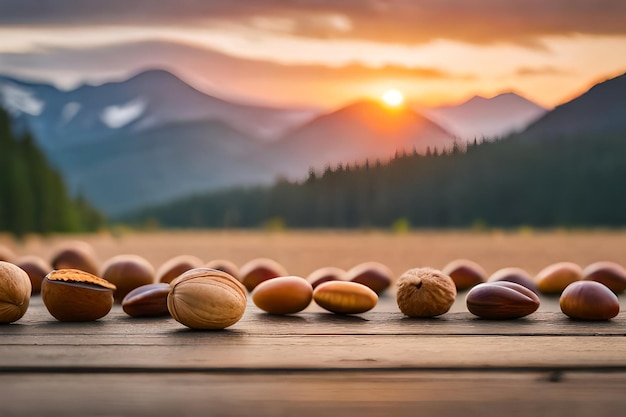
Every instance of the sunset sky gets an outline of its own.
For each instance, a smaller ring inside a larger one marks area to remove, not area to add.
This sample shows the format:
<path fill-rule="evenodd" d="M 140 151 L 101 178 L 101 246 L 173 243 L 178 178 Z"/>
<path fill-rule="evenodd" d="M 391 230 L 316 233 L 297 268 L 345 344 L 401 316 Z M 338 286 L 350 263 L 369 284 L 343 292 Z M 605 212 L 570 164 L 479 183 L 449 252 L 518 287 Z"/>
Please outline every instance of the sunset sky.
<path fill-rule="evenodd" d="M 429 106 L 459 102 L 477 94 L 487 96 L 511 90 L 550 108 L 581 93 L 594 83 L 626 72 L 626 1 L 620 0 L 341 0 L 266 1 L 262 0 L 200 1 L 186 0 L 0 0 L 0 74 L 50 82 L 67 89 L 85 82 L 98 83 L 125 78 L 141 70 L 155 67 L 168 69 L 201 90 L 228 99 L 267 104 L 335 107 L 362 97 L 377 97 L 390 88 L 401 90 L 412 103 Z"/>

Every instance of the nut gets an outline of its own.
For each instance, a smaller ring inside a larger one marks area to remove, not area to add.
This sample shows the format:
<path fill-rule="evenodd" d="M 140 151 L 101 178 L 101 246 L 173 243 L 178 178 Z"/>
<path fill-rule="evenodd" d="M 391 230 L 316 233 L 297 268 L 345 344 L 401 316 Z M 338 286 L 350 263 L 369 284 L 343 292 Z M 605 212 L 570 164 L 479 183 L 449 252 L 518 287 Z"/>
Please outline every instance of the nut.
<path fill-rule="evenodd" d="M 228 260 L 222 259 L 217 259 L 209 262 L 204 266 L 207 268 L 218 270 L 226 273 L 238 279 L 239 275 L 239 268 L 232 262 Z"/>
<path fill-rule="evenodd" d="M 538 291 L 545 294 L 561 294 L 566 287 L 572 283 L 581 280 L 583 276 L 583 269 L 578 265 L 571 262 L 560 262 L 548 266 L 539 272 L 536 276 L 534 280 L 537 286 Z"/>
<path fill-rule="evenodd" d="M 5 246 L 1 245 L 0 246 L 0 261 L 8 262 L 12 262 L 15 260 L 16 256 L 14 252 L 9 248 Z"/>
<path fill-rule="evenodd" d="M 288 276 L 288 273 L 284 267 L 275 260 L 267 258 L 257 258 L 248 262 L 241 267 L 239 272 L 240 276 L 239 275 L 240 280 L 249 292 L 252 292 L 257 285 L 262 282 L 270 279 L 282 276 Z"/>
<path fill-rule="evenodd" d="M 530 275 L 524 270 L 520 268 L 512 267 L 506 267 L 508 268 L 503 268 L 493 273 L 489 278 L 487 282 L 495 282 L 502 281 L 513 282 L 523 286 L 538 294 L 537 286 Z"/>
<path fill-rule="evenodd" d="M 132 317 L 150 317 L 169 316 L 169 311 L 167 305 L 167 298 L 170 291 L 170 284 L 166 283 L 152 283 L 135 288 L 126 295 L 122 301 L 122 308 L 125 313 Z"/>
<path fill-rule="evenodd" d="M 592 264 L 586 267 L 583 272 L 583 280 L 595 281 L 603 284 L 616 294 L 623 292 L 626 288 L 626 270 L 620 265 L 614 262 L 601 261 Z"/>
<path fill-rule="evenodd" d="M 44 304 L 52 316 L 60 321 L 71 322 L 92 321 L 97 320 L 107 315 L 113 306 L 113 294 L 116 288 L 113 284 L 101 278 L 81 270 L 71 269 L 63 269 L 50 272 L 44 279 L 42 283 L 41 294 Z"/>
<path fill-rule="evenodd" d="M 167 300 L 168 309 L 173 318 L 185 326 L 195 329 L 223 329 L 236 323 L 244 314 L 247 302 L 246 290 L 235 278 L 224 272 L 206 268 L 196 268 L 188 271 L 170 283 L 171 288 Z"/>
<path fill-rule="evenodd" d="M 171 282 L 185 272 L 193 269 L 202 267 L 204 262 L 195 256 L 187 255 L 180 255 L 168 260 L 159 267 L 156 274 L 156 282 L 170 283 Z"/>
<path fill-rule="evenodd" d="M 32 292 L 31 294 L 38 294 L 41 290 L 41 284 L 45 276 L 53 269 L 49 263 L 43 259 L 36 256 L 26 256 L 18 259 L 15 264 L 27 273 L 31 282 Z"/>
<path fill-rule="evenodd" d="M 616 316 L 620 312 L 620 307 L 617 296 L 611 290 L 601 283 L 593 281 L 579 281 L 571 284 L 564 290 L 560 298 L 560 308 L 563 313 L 573 319 L 586 320 L 608 320 Z"/>
<path fill-rule="evenodd" d="M 390 287 L 393 280 L 393 274 L 387 266 L 377 262 L 366 262 L 355 266 L 349 270 L 347 272 L 344 278 L 347 281 L 351 281 L 365 285 L 374 291 L 375 293 L 380 294 Z"/>
<path fill-rule="evenodd" d="M 484 319 L 503 320 L 520 318 L 529 315 L 538 309 L 540 305 L 540 301 L 537 295 L 529 289 L 519 284 L 507 281 L 498 281 L 494 282 L 480 284 L 470 289 L 466 297 L 466 304 L 469 311 L 473 314 Z"/>
<path fill-rule="evenodd" d="M 98 274 L 98 262 L 95 253 L 90 245 L 85 242 L 78 241 L 69 243 L 56 252 L 51 261 L 52 267 L 57 270 L 64 269 L 78 269 L 93 275 Z"/>
<path fill-rule="evenodd" d="M 321 284 L 314 289 L 313 294 L 313 298 L 318 305 L 331 312 L 338 314 L 356 314 L 363 313 L 370 310 L 375 307 L 378 301 L 378 297 L 374 291 L 364 285 L 355 282 L 337 281 L 330 281 Z"/>
<path fill-rule="evenodd" d="M 450 309 L 454 302 L 456 297 L 456 288 L 452 279 L 440 271 L 430 268 L 416 268 L 407 271 L 398 279 L 397 300 L 398 306 L 403 313 L 410 317 L 420 317 L 424 318 L 433 317 L 446 313 Z"/>
<path fill-rule="evenodd" d="M 465 290 L 481 283 L 485 282 L 487 278 L 487 274 L 481 266 L 475 262 L 465 259 L 458 259 L 449 263 L 442 269 L 442 273 L 451 277 L 455 284 L 457 291 Z"/>
<path fill-rule="evenodd" d="M 154 283 L 154 268 L 146 259 L 136 255 L 119 255 L 110 259 L 103 265 L 102 270 L 101 277 L 115 285 L 117 289 L 114 293 L 114 298 L 115 302 L 120 303 L 129 292 L 138 287 L 149 284 Z"/>
<path fill-rule="evenodd" d="M 303 310 L 311 303 L 313 290 L 311 284 L 301 277 L 291 276 L 274 278 L 260 283 L 252 293 L 252 298 L 255 305 L 259 308 L 271 314 L 293 314 Z"/>
<path fill-rule="evenodd" d="M 306 279 L 310 283 L 314 289 L 319 285 L 325 282 L 343 280 L 346 273 L 343 269 L 338 268 L 334 267 L 322 267 L 310 273 Z"/>
<path fill-rule="evenodd" d="M 11 323 L 16 321 L 23 317 L 29 306 L 31 291 L 31 283 L 27 273 L 17 266 L 8 262 L 0 261 L 0 323 Z"/>

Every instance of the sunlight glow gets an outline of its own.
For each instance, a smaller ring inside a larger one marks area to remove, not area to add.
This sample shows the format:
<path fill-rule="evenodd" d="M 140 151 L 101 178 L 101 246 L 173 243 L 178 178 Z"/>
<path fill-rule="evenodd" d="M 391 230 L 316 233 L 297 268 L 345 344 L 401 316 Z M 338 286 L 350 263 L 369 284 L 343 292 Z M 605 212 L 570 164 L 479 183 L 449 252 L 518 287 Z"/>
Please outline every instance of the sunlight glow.
<path fill-rule="evenodd" d="M 403 94 L 399 91 L 395 89 L 390 89 L 385 92 L 381 97 L 383 102 L 387 105 L 391 107 L 398 107 L 404 103 L 404 98 Z"/>

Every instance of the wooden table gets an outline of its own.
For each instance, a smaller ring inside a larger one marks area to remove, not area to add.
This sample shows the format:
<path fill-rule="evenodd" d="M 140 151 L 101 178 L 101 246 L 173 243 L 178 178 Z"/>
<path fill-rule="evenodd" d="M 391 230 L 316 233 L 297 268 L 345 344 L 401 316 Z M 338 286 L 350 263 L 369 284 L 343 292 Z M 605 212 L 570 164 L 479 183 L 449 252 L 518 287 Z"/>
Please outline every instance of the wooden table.
<path fill-rule="evenodd" d="M 0 326 L 0 416 L 213 416 L 307 416 L 311 415 L 400 416 L 436 415 L 493 416 L 567 415 L 571 416 L 624 415 L 626 408 L 626 312 L 609 322 L 575 322 L 560 314 L 556 299 L 543 299 L 542 310 L 524 319 L 502 322 L 479 321 L 464 309 L 464 294 L 460 294 L 451 312 L 437 319 L 419 320 L 404 318 L 395 305 L 393 293 L 388 295 L 370 312 L 357 316 L 334 316 L 313 305 L 302 314 L 285 317 L 266 316 L 251 303 L 242 320 L 224 332 L 202 332 L 189 330 L 170 318 L 152 319 L 131 319 L 117 306 L 102 320 L 90 323 L 58 323 L 48 314 L 39 297 L 34 297 L 27 315 L 15 324 Z"/>

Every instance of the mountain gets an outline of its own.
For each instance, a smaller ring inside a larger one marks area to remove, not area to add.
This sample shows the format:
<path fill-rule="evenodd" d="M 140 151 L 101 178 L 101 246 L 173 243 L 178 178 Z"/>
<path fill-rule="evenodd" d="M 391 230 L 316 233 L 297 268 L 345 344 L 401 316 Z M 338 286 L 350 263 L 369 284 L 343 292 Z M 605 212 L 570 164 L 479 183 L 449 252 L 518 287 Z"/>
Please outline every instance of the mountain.
<path fill-rule="evenodd" d="M 599 135 L 609 133 L 626 131 L 626 73 L 616 77 L 597 84 L 583 94 L 572 100 L 557 107 L 531 125 L 520 135 L 524 138 L 531 139 L 551 139 L 562 136 L 569 136 L 583 134 Z"/>
<path fill-rule="evenodd" d="M 62 91 L 50 85 L 27 82 L 0 76 L 0 105 L 9 111 L 18 130 L 30 129 L 37 139 L 39 145 L 53 164 L 63 175 L 72 191 L 83 195 L 100 209 L 110 214 L 204 190 L 239 185 L 266 183 L 274 179 L 274 171 L 261 159 L 256 158 L 262 146 L 285 130 L 312 118 L 313 112 L 308 109 L 282 109 L 233 103 L 204 94 L 188 85 L 169 72 L 154 70 L 141 73 L 123 82 L 113 82 L 95 86 L 85 85 L 70 91 Z"/>
<path fill-rule="evenodd" d="M 521 131 L 538 118 L 545 114 L 547 110 L 531 101 L 517 94 L 510 92 L 488 98 L 476 96 L 461 104 L 453 106 L 444 106 L 436 108 L 422 110 L 423 114 L 435 121 L 459 138 L 467 140 L 486 138 L 504 137 L 512 133 Z"/>
<path fill-rule="evenodd" d="M 171 123 L 202 120 L 220 120 L 253 138 L 267 141 L 279 136 L 283 132 L 312 118 L 316 112 L 310 109 L 284 109 L 233 103 L 200 92 L 169 72 L 162 70 L 150 70 L 138 74 L 128 80 L 97 85 L 85 85 L 69 91 L 62 91 L 48 85 L 25 82 L 7 77 L 0 77 L 0 102 L 17 118 L 25 119 L 45 149 L 58 149 L 88 142 L 92 143 L 125 132 L 138 132 Z"/>
<path fill-rule="evenodd" d="M 414 149 L 424 154 L 430 146 L 430 150 L 449 148 L 454 145 L 455 138 L 438 125 L 407 107 L 391 108 L 375 101 L 365 100 L 356 102 L 332 112 L 317 117 L 308 123 L 286 134 L 284 138 L 272 144 L 270 151 L 281 174 L 291 178 L 301 176 L 311 167 L 321 169 L 329 165 L 352 163 L 378 159 L 385 160 L 402 151 L 410 152 Z"/>
<path fill-rule="evenodd" d="M 73 190 L 80 193 L 106 213 L 116 214 L 142 206 L 159 203 L 198 192 L 238 185 L 270 183 L 274 178 L 273 173 L 264 170 L 255 160 L 254 156 L 264 144 L 253 140 L 220 121 L 197 121 L 170 124 L 132 134 L 122 133 L 105 141 L 76 145 L 59 154 L 58 161 L 64 168 L 64 174 Z"/>

